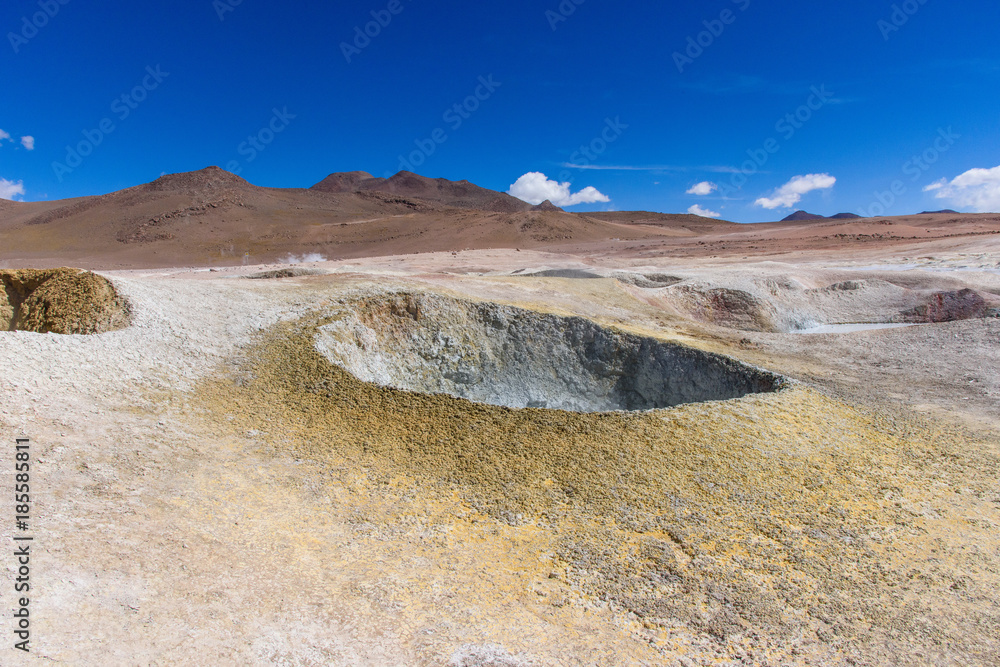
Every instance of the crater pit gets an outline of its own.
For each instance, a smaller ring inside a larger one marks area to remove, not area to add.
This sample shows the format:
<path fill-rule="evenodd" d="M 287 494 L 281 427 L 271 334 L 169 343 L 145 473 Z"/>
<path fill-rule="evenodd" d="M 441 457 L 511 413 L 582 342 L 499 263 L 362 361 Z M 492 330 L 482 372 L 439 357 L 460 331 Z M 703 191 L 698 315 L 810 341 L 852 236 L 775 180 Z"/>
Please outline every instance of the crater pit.
<path fill-rule="evenodd" d="M 669 407 L 687 403 L 732 399 L 754 393 L 779 391 L 786 383 L 783 377 L 724 356 L 676 344 L 606 328 L 580 317 L 560 317 L 493 303 L 479 303 L 432 295 L 396 295 L 350 303 L 316 334 L 316 350 L 362 381 L 423 393 L 446 394 L 478 402 L 514 408 L 545 408 L 579 412 L 637 411 Z"/>

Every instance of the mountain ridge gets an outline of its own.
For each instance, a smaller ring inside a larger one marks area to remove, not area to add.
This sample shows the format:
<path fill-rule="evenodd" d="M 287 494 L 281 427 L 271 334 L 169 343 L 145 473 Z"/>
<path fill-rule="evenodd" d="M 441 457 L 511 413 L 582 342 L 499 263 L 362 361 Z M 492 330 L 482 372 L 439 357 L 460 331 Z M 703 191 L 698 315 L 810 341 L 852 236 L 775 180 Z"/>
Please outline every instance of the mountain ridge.
<path fill-rule="evenodd" d="M 639 211 L 567 212 L 547 202 L 534 206 L 465 181 L 427 178 L 406 172 L 381 180 L 361 171 L 332 174 L 312 188 L 277 188 L 257 186 L 217 167 L 163 176 L 152 181 L 109 193 L 56 201 L 0 202 L 0 265 L 31 267 L 75 266 L 92 269 L 111 269 L 285 263 L 307 256 L 335 260 L 477 250 L 535 250 L 559 254 L 591 253 L 651 259 L 658 257 L 713 257 L 805 251 L 848 245 L 873 248 L 919 242 L 964 228 L 970 236 L 992 234 L 1000 218 L 990 215 L 915 215 L 875 220 L 823 219 L 824 233 L 819 234 L 812 220 L 745 225 L 688 214 Z"/>
<path fill-rule="evenodd" d="M 636 240 L 650 236 L 650 230 L 567 212 L 549 203 L 536 206 L 468 182 L 431 179 L 404 171 L 388 179 L 378 179 L 363 171 L 332 174 L 312 188 L 272 188 L 258 186 L 215 166 L 195 171 L 164 175 L 150 182 L 101 195 L 45 202 L 14 202 L 0 207 L 0 259 L 29 265 L 64 264 L 64 257 L 88 268 L 115 268 L 281 262 L 283 258 L 304 255 L 346 258 L 492 248 L 543 248 L 558 244 L 600 243 L 613 238 Z"/>
<path fill-rule="evenodd" d="M 380 178 L 363 171 L 332 173 L 309 189 L 312 190 L 342 194 L 375 191 L 402 197 L 422 200 L 456 208 L 508 213 L 529 211 L 533 209 L 532 205 L 507 194 L 478 186 L 466 180 L 454 181 L 442 178 L 429 178 L 404 170 L 388 178 Z M 561 210 L 552 205 L 552 209 Z"/>
<path fill-rule="evenodd" d="M 850 213 L 841 213 L 831 216 L 823 216 L 809 213 L 803 210 L 799 210 L 783 219 L 779 222 L 803 221 L 818 220 L 839 220 L 860 219 L 861 216 Z"/>

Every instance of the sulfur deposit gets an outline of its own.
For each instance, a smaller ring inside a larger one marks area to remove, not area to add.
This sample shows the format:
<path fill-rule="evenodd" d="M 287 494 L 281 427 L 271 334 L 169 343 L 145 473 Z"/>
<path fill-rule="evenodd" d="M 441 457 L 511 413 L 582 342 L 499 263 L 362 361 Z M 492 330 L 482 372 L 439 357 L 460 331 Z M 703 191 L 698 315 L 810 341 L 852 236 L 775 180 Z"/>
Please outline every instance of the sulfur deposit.
<path fill-rule="evenodd" d="M 996 642 L 957 645 L 970 614 L 991 625 L 996 616 L 981 613 L 999 582 L 985 559 L 953 557 L 946 562 L 934 556 L 958 518 L 952 503 L 951 485 L 962 484 L 983 501 L 991 494 L 990 473 L 959 462 L 952 451 L 965 435 L 860 410 L 801 386 L 661 410 L 588 414 L 548 409 L 515 409 L 366 382 L 331 361 L 331 330 L 344 334 L 344 312 L 334 307 L 323 314 L 276 326 L 239 358 L 229 373 L 203 385 L 199 395 L 224 433 L 252 433 L 275 449 L 318 460 L 357 495 L 395 493 L 396 502 L 365 506 L 366 523 L 390 532 L 401 518 L 456 499 L 469 510 L 450 520 L 449 530 L 463 535 L 484 520 L 508 526 L 514 540 L 532 540 L 551 557 L 520 573 L 525 580 L 547 581 L 541 601 L 556 608 L 598 600 L 635 618 L 660 639 L 677 628 L 711 638 L 701 658 L 789 656 L 820 664 L 853 664 L 898 654 L 893 643 L 900 636 L 919 651 L 949 644 L 947 655 L 978 663 L 995 654 Z M 418 321 L 435 308 L 459 308 L 455 301 L 389 296 L 366 302 L 369 325 L 382 318 Z M 476 548 L 498 577 L 510 566 L 502 543 L 487 540 Z M 424 603 L 416 592 L 394 591 L 394 601 L 416 614 Z M 965 537 L 986 536 L 987 525 L 965 525 Z M 422 339 L 411 331 L 396 342 Z"/>
<path fill-rule="evenodd" d="M 4 288 L 0 295 L 0 327 L 12 331 L 19 330 L 39 333 L 86 334 L 101 333 L 127 327 L 130 321 L 129 306 L 107 279 L 93 273 L 69 268 L 42 270 L 31 269 L 15 270 L 0 270 L 0 282 Z"/>

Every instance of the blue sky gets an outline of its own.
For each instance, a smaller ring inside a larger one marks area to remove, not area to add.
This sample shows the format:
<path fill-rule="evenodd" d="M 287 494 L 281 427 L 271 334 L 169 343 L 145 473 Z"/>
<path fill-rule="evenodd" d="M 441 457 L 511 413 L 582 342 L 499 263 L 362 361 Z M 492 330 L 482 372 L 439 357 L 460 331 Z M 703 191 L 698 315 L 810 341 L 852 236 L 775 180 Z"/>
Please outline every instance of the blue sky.
<path fill-rule="evenodd" d="M 1000 5 L 993 0 L 841 0 L 835 3 L 747 0 L 660 3 L 589 0 L 424 3 L 408 0 L 267 3 L 262 0 L 193 0 L 87 3 L 80 0 L 7 0 L 0 9 L 0 53 L 6 92 L 0 104 L 0 196 L 33 201 L 104 193 L 156 179 L 160 174 L 220 165 L 261 186 L 308 187 L 334 171 L 365 170 L 382 177 L 405 167 L 427 176 L 467 180 L 494 189 L 559 199 L 573 210 L 703 211 L 741 222 L 776 220 L 800 208 L 816 213 L 904 214 L 927 209 L 1000 210 Z"/>

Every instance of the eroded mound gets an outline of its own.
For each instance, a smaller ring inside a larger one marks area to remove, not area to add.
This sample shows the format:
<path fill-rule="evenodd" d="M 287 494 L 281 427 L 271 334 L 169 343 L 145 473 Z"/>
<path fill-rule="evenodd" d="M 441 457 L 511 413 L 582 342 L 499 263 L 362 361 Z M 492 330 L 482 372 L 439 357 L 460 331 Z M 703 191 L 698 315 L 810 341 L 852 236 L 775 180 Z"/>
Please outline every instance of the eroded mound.
<path fill-rule="evenodd" d="M 659 289 L 671 286 L 683 281 L 683 278 L 660 273 L 651 273 L 643 274 L 620 271 L 614 273 L 612 277 L 623 283 L 633 285 L 645 289 Z"/>
<path fill-rule="evenodd" d="M 104 277 L 77 269 L 60 268 L 43 270 L 29 269 L 0 271 L 3 290 L 0 294 L 0 329 L 12 331 L 16 330 L 43 333 L 78 334 L 94 334 L 123 328 L 129 325 L 131 317 L 128 303 Z"/>
<path fill-rule="evenodd" d="M 302 268 L 283 268 L 255 273 L 247 276 L 250 279 L 266 280 L 296 277 L 303 277 L 317 275 L 323 275 L 325 272 L 321 270 Z"/>
<path fill-rule="evenodd" d="M 772 332 L 780 331 L 783 325 L 781 316 L 774 305 L 744 290 L 725 288 L 715 288 L 699 285 L 679 285 L 672 288 L 668 298 L 683 312 L 693 319 L 729 328 L 747 331 Z"/>
<path fill-rule="evenodd" d="M 740 288 L 702 283 L 683 282 L 659 291 L 656 297 L 661 306 L 691 320 L 735 330 L 772 333 L 796 332 L 821 326 L 941 323 L 990 317 L 1000 303 L 994 294 L 969 288 L 950 290 L 931 289 L 927 278 L 906 279 L 893 276 L 894 282 L 876 278 L 846 280 L 815 288 L 806 288 L 797 280 L 768 280 L 744 282 Z"/>
<path fill-rule="evenodd" d="M 393 295 L 349 304 L 334 321 L 320 328 L 316 342 L 317 350 L 362 381 L 424 393 L 442 393 L 479 402 L 515 408 L 547 408 L 581 412 L 631 411 L 664 408 L 687 403 L 738 398 L 748 394 L 775 391 L 785 384 L 779 376 L 720 355 L 605 328 L 580 317 L 565 318 L 492 303 L 476 303 L 429 295 Z"/>
<path fill-rule="evenodd" d="M 926 303 L 901 313 L 896 319 L 906 322 L 935 323 L 948 322 L 986 317 L 990 311 L 989 305 L 982 295 L 971 289 L 966 288 L 958 291 L 946 291 L 938 292 L 930 296 Z"/>

